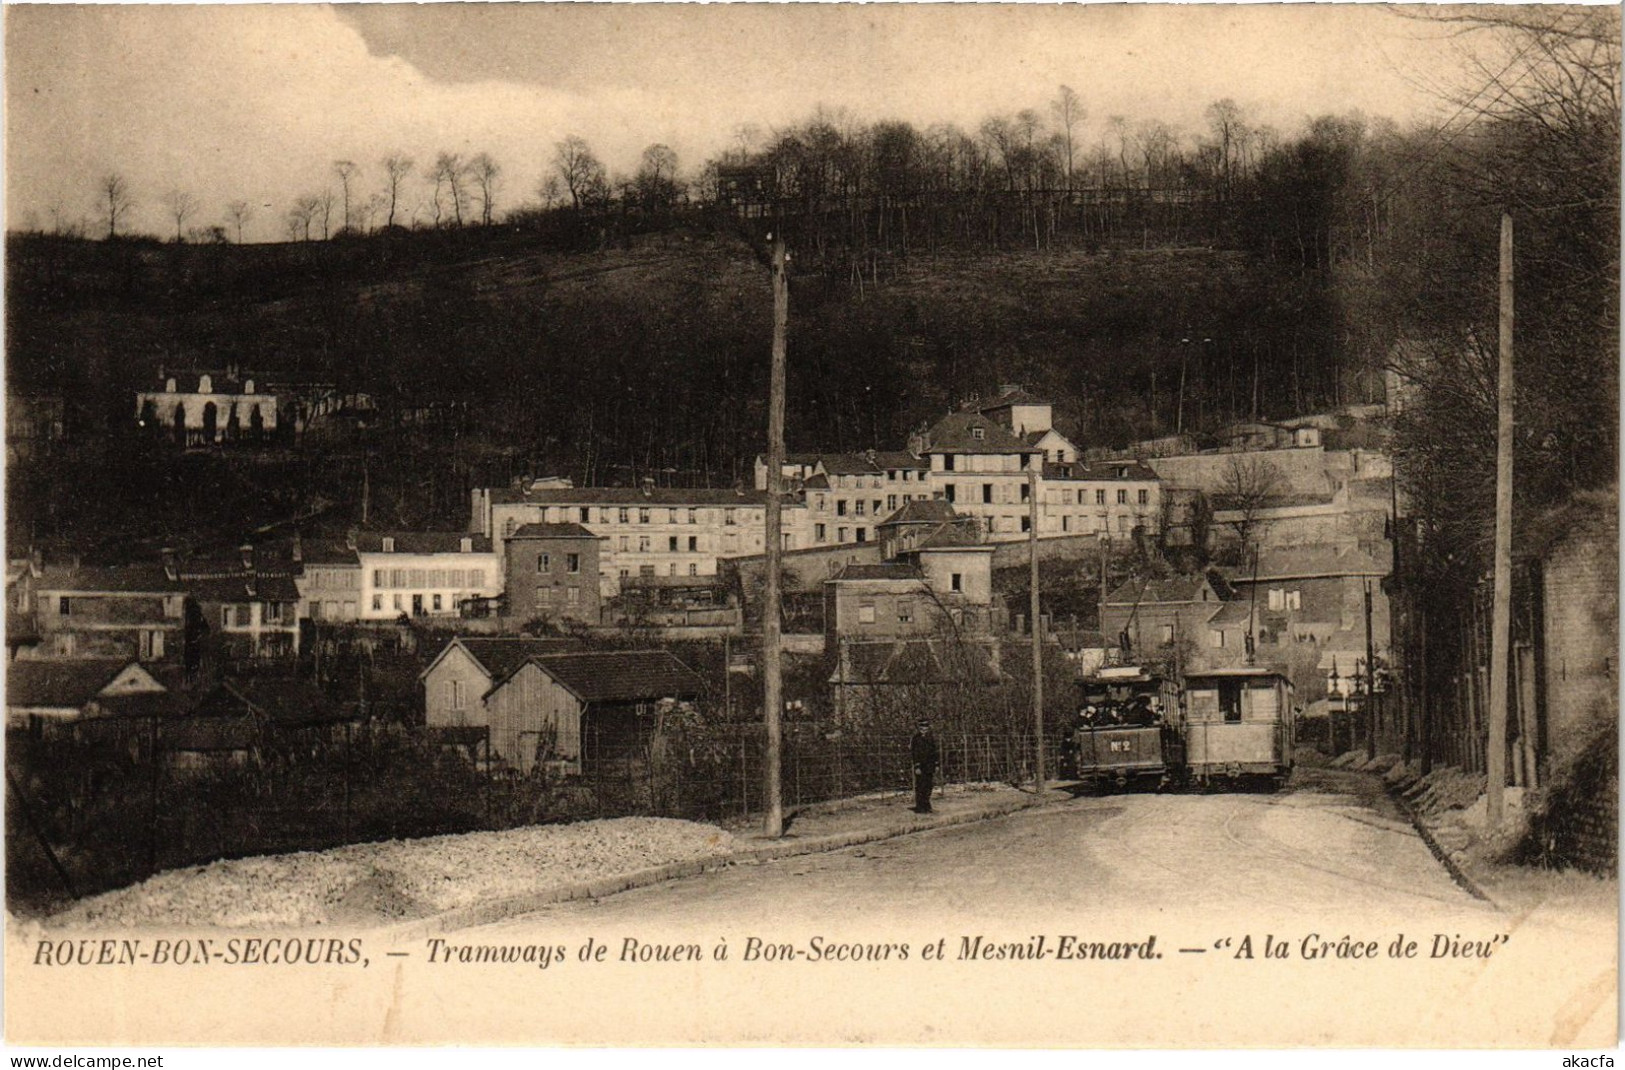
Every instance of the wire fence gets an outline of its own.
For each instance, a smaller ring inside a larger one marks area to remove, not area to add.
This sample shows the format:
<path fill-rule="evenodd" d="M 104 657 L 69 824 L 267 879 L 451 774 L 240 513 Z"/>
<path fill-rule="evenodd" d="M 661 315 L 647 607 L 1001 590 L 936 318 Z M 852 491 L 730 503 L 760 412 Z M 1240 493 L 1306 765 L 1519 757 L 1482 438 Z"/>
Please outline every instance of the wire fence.
<path fill-rule="evenodd" d="M 137 882 L 157 872 L 226 858 L 336 847 L 343 844 L 633 815 L 719 820 L 761 813 L 765 808 L 765 730 L 757 724 L 714 725 L 629 740 L 587 738 L 577 769 L 516 775 L 492 760 L 485 730 L 352 725 L 259 735 L 208 734 L 157 719 L 135 719 L 99 733 L 40 738 L 12 732 L 7 747 L 7 901 L 12 910 L 27 914 L 46 912 L 66 901 Z M 908 734 L 790 722 L 782 734 L 781 799 L 787 809 L 851 796 L 913 790 Z M 1033 738 L 1029 735 L 958 734 L 939 739 L 938 783 L 1029 781 Z M 1049 768 L 1054 770 L 1060 741 L 1047 740 Z"/>

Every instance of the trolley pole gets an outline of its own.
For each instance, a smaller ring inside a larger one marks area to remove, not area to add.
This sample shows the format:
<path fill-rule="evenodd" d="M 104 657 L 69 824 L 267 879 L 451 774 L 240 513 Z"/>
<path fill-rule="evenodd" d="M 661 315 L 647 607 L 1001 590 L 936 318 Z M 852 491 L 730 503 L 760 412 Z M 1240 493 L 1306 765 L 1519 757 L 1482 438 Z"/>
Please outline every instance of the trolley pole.
<path fill-rule="evenodd" d="M 1507 744 L 1511 581 L 1511 543 L 1514 413 L 1513 327 L 1514 323 L 1513 222 L 1509 212 L 1501 215 L 1499 262 L 1499 353 L 1496 475 L 1496 510 L 1494 538 L 1490 697 L 1486 766 L 1487 822 L 1492 829 L 1502 826 Z"/>
<path fill-rule="evenodd" d="M 784 458 L 784 431 L 788 298 L 785 245 L 782 234 L 773 238 L 772 253 L 773 320 L 766 490 L 765 577 L 762 655 L 766 736 L 764 834 L 772 839 L 782 836 L 781 757 L 782 746 L 781 587 L 782 522 L 780 488 Z"/>
<path fill-rule="evenodd" d="M 1035 792 L 1042 795 L 1046 782 L 1044 743 L 1044 732 L 1042 654 L 1042 625 L 1040 612 L 1038 534 L 1039 515 L 1038 500 L 1039 488 L 1037 467 L 1031 467 L 1028 472 L 1029 502 L 1029 547 L 1031 642 L 1033 682 L 1033 713 L 1035 732 Z M 1041 456 L 1028 455 L 1029 461 L 1036 465 L 1043 463 Z"/>

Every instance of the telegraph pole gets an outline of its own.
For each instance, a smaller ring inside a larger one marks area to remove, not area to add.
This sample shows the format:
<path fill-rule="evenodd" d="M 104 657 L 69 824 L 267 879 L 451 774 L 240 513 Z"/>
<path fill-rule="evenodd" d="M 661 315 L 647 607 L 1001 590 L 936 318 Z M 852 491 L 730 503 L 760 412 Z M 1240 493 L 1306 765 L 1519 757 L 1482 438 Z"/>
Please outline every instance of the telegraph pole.
<path fill-rule="evenodd" d="M 1035 732 L 1035 793 L 1042 794 L 1045 789 L 1046 778 L 1045 771 L 1042 656 L 1042 631 L 1040 611 L 1038 537 L 1039 510 L 1038 505 L 1038 469 L 1031 466 L 1028 471 L 1029 503 L 1029 540 L 1031 643 L 1033 680 L 1033 712 Z M 1028 455 L 1029 463 L 1036 465 L 1043 463 L 1041 457 Z"/>
<path fill-rule="evenodd" d="M 1511 544 L 1514 406 L 1513 338 L 1514 320 L 1513 227 L 1511 214 L 1502 212 L 1500 232 L 1499 297 L 1499 355 L 1496 475 L 1496 512 L 1494 538 L 1490 703 L 1486 766 L 1487 790 L 1487 822 L 1491 829 L 1502 825 L 1507 740 L 1511 581 Z"/>
<path fill-rule="evenodd" d="M 784 457 L 785 379 L 788 297 L 785 244 L 782 235 L 772 238 L 772 283 L 774 300 L 766 491 L 765 583 L 762 655 L 766 736 L 765 783 L 767 805 L 764 818 L 764 834 L 776 839 L 784 834 L 781 789 L 782 713 L 783 709 L 781 659 L 781 585 L 782 523 L 780 489 Z"/>

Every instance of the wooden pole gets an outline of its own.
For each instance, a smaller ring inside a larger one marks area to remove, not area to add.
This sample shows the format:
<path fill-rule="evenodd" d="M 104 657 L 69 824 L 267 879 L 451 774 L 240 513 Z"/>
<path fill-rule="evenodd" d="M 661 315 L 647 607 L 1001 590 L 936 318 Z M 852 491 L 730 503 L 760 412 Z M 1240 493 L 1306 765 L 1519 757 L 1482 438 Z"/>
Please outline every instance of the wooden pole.
<path fill-rule="evenodd" d="M 1511 215 L 1502 213 L 1500 233 L 1499 306 L 1499 354 L 1493 592 L 1490 679 L 1490 703 L 1486 763 L 1487 791 L 1487 824 L 1493 829 L 1502 826 L 1506 770 L 1511 584 L 1511 539 L 1514 413 L 1513 331 L 1514 325 L 1513 226 Z"/>
<path fill-rule="evenodd" d="M 1038 506 L 1039 485 L 1037 465 L 1043 463 L 1040 456 L 1026 455 L 1031 466 L 1028 471 L 1029 503 L 1029 560 L 1030 582 L 1031 646 L 1033 681 L 1033 711 L 1035 734 L 1035 792 L 1042 794 L 1046 784 L 1044 738 L 1042 647 L 1042 621 L 1040 613 L 1038 540 L 1039 511 Z"/>
<path fill-rule="evenodd" d="M 1372 631 L 1372 592 L 1369 578 L 1364 585 L 1364 615 L 1366 646 L 1366 684 L 1365 701 L 1362 706 L 1366 721 L 1367 761 L 1376 758 L 1376 702 L 1374 668 L 1374 643 Z"/>
<path fill-rule="evenodd" d="M 781 584 L 782 524 L 780 488 L 784 458 L 785 381 L 788 298 L 785 245 L 782 235 L 774 238 L 772 248 L 773 324 L 766 491 L 765 584 L 762 655 L 766 736 L 764 835 L 776 839 L 784 834 L 781 789 L 782 710 L 781 641 Z"/>

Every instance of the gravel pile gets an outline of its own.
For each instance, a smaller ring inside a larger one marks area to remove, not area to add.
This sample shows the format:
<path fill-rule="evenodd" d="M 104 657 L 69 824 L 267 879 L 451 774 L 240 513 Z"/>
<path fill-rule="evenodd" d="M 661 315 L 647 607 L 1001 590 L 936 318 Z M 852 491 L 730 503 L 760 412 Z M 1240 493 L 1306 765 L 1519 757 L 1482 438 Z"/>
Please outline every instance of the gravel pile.
<path fill-rule="evenodd" d="M 664 818 L 626 818 L 502 831 L 354 845 L 331 850 L 218 862 L 199 868 L 165 872 L 137 885 L 89 899 L 49 919 L 48 925 L 96 928 L 151 927 L 266 927 L 377 923 L 408 918 L 534 892 L 550 887 L 726 853 L 733 847 L 733 836 L 714 826 Z"/>

